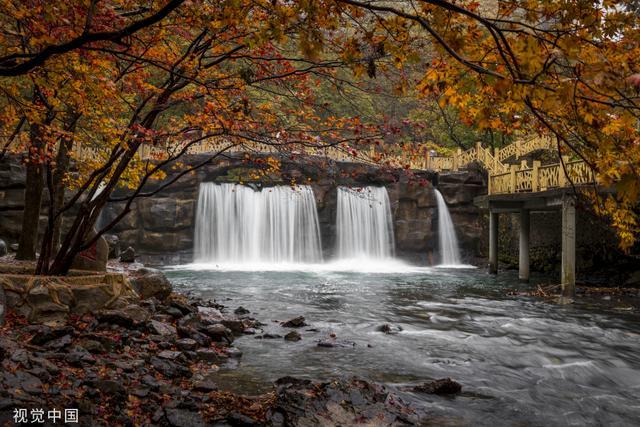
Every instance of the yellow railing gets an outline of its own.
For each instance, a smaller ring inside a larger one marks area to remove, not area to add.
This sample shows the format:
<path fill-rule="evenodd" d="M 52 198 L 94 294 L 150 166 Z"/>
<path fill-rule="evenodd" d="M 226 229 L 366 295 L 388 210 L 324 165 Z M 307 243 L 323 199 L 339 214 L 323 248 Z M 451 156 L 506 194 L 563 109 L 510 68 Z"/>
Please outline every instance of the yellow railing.
<path fill-rule="evenodd" d="M 509 172 L 498 174 L 489 175 L 489 195 L 523 192 L 535 192 L 558 188 L 568 187 L 574 185 L 588 185 L 597 183 L 597 176 L 587 163 L 581 160 L 570 160 L 564 155 L 561 162 L 549 165 L 541 166 L 539 161 L 533 161 L 532 167 L 528 167 L 525 162 L 518 166 L 512 165 Z"/>

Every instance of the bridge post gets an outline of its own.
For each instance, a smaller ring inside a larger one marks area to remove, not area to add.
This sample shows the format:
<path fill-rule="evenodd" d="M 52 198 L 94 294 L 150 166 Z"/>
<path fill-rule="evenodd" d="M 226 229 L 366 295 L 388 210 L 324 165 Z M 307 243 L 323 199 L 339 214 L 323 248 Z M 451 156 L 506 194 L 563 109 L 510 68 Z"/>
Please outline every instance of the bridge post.
<path fill-rule="evenodd" d="M 529 250 L 530 232 L 530 214 L 529 210 L 521 209 L 520 214 L 519 246 L 519 280 L 525 282 L 529 282 L 530 272 L 530 254 Z"/>
<path fill-rule="evenodd" d="M 566 298 L 573 298 L 575 294 L 575 264 L 576 228 L 575 219 L 575 200 L 571 197 L 565 197 L 562 202 L 562 247 L 561 278 L 562 296 Z"/>
<path fill-rule="evenodd" d="M 498 270 L 498 222 L 499 214 L 496 212 L 490 211 L 489 218 L 490 225 L 489 236 L 489 272 L 492 274 L 497 274 Z"/>

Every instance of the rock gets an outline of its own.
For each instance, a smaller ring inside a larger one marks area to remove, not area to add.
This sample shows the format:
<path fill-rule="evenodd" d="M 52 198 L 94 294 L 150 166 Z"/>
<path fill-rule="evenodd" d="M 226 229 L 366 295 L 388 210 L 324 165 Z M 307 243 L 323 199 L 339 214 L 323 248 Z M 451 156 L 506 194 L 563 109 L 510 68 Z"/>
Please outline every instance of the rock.
<path fill-rule="evenodd" d="M 266 333 L 267 334 L 260 335 L 255 337 L 255 339 L 276 339 L 283 338 L 283 336 L 278 334 Z"/>
<path fill-rule="evenodd" d="M 245 328 L 242 332 L 243 334 L 248 335 L 255 335 L 258 331 L 257 329 L 253 328 Z"/>
<path fill-rule="evenodd" d="M 169 336 L 176 335 L 177 331 L 175 327 L 166 323 L 161 322 L 154 320 L 150 320 L 147 325 L 148 330 L 152 333 L 163 336 Z"/>
<path fill-rule="evenodd" d="M 298 341 L 302 339 L 301 334 L 296 331 L 292 331 L 290 332 L 284 336 L 284 340 L 289 341 Z"/>
<path fill-rule="evenodd" d="M 379 331 L 388 334 L 396 334 L 401 331 L 402 331 L 402 328 L 398 326 L 396 327 L 393 326 L 389 324 L 383 324 L 376 329 Z"/>
<path fill-rule="evenodd" d="M 231 358 L 241 358 L 243 354 L 242 351 L 234 347 L 230 347 L 225 350 L 226 355 Z"/>
<path fill-rule="evenodd" d="M 106 352 L 107 351 L 105 347 L 103 346 L 101 342 L 94 340 L 88 339 L 84 339 L 79 342 L 79 345 L 85 349 L 90 353 L 97 354 L 101 354 Z"/>
<path fill-rule="evenodd" d="M 70 326 L 54 328 L 44 325 L 34 325 L 37 329 L 32 337 L 29 342 L 34 345 L 40 346 L 48 342 L 66 335 L 74 334 L 74 328 Z"/>
<path fill-rule="evenodd" d="M 52 350 L 60 350 L 68 346 L 72 343 L 72 339 L 70 335 L 63 335 L 65 336 L 50 341 L 45 344 L 45 347 Z"/>
<path fill-rule="evenodd" d="M 131 279 L 131 282 L 134 288 L 138 293 L 142 299 L 146 299 L 154 297 L 161 301 L 165 300 L 172 292 L 172 285 L 162 272 L 156 270 Z M 140 272 L 148 269 L 141 269 Z"/>
<path fill-rule="evenodd" d="M 134 327 L 146 321 L 149 317 L 149 313 L 138 305 L 130 305 L 124 308 L 115 310 L 101 310 L 96 313 L 96 317 L 99 322 L 118 325 L 128 328 Z"/>
<path fill-rule="evenodd" d="M 224 326 L 231 330 L 234 334 L 242 334 L 246 327 L 243 321 L 239 319 L 228 318 L 224 318 L 221 322 Z"/>
<path fill-rule="evenodd" d="M 296 328 L 305 326 L 309 326 L 305 323 L 305 318 L 302 316 L 298 316 L 282 323 L 281 322 L 281 326 L 289 328 Z"/>
<path fill-rule="evenodd" d="M 355 342 L 348 341 L 344 340 L 338 340 L 334 337 L 328 337 L 330 338 L 320 340 L 317 345 L 320 347 L 333 348 L 337 347 L 344 348 L 348 348 L 356 346 Z"/>
<path fill-rule="evenodd" d="M 91 271 L 97 271 L 102 272 L 106 271 L 106 267 L 109 253 L 109 246 L 105 238 L 101 236 L 90 248 L 78 254 L 74 259 L 72 265 L 72 269 Z"/>
<path fill-rule="evenodd" d="M 251 312 L 247 309 L 241 306 L 240 306 L 234 310 L 234 313 L 237 315 L 245 315 L 250 313 Z"/>
<path fill-rule="evenodd" d="M 233 412 L 227 415 L 226 422 L 230 425 L 234 427 L 256 427 L 262 424 L 250 417 L 237 412 Z"/>
<path fill-rule="evenodd" d="M 440 379 L 414 386 L 411 390 L 415 392 L 443 395 L 456 394 L 460 392 L 462 388 L 461 384 L 449 378 L 443 378 L 445 379 Z"/>
<path fill-rule="evenodd" d="M 191 377 L 191 371 L 187 368 L 181 365 L 165 359 L 161 359 L 154 356 L 149 361 L 153 368 L 160 373 L 166 377 L 171 379 L 179 377 Z"/>
<path fill-rule="evenodd" d="M 210 325 L 205 328 L 204 331 L 213 341 L 218 342 L 226 341 L 229 344 L 233 342 L 234 338 L 231 330 L 227 328 L 224 324 L 213 324 L 215 325 Z"/>
<path fill-rule="evenodd" d="M 6 242 L 2 239 L 0 239 L 0 256 L 5 256 L 8 252 L 8 247 Z"/>
<path fill-rule="evenodd" d="M 219 323 L 225 319 L 221 312 L 217 308 L 198 306 L 197 309 L 199 315 L 203 322 L 210 324 Z"/>
<path fill-rule="evenodd" d="M 135 257 L 136 257 L 134 248 L 130 246 L 129 245 L 120 255 L 120 261 L 124 263 L 131 263 L 135 262 Z"/>
<path fill-rule="evenodd" d="M 120 255 L 120 249 L 119 236 L 112 234 L 104 234 L 103 236 L 108 245 L 109 249 L 108 255 L 108 259 L 117 259 Z"/>
<path fill-rule="evenodd" d="M 218 364 L 226 362 L 229 356 L 220 353 L 214 349 L 208 348 L 201 348 L 196 351 L 197 359 L 207 362 Z"/>
<path fill-rule="evenodd" d="M 197 412 L 183 409 L 171 408 L 165 409 L 165 414 L 168 424 L 173 427 L 204 427 L 205 423 L 203 418 L 201 414 Z"/>
<path fill-rule="evenodd" d="M 32 394 L 41 394 L 43 390 L 42 389 L 43 383 L 39 378 L 29 373 L 22 371 L 16 371 L 15 373 L 5 372 L 0 376 L 7 388 L 12 389 L 22 389 L 24 392 Z"/>
<path fill-rule="evenodd" d="M 206 347 L 210 346 L 212 341 L 211 338 L 204 334 L 191 327 L 186 327 L 178 326 L 177 331 L 179 337 L 184 338 L 190 338 L 197 342 L 198 345 L 202 347 Z"/>
<path fill-rule="evenodd" d="M 425 425 L 426 413 L 417 407 L 413 407 L 383 386 L 357 379 L 331 381 L 318 383 L 289 377 L 285 377 L 276 381 L 275 401 L 268 415 L 267 424 L 272 425 L 310 426 L 315 425 L 374 425 L 378 426 Z"/>
<path fill-rule="evenodd" d="M 170 360 L 176 360 L 181 358 L 184 359 L 184 358 L 183 354 L 179 351 L 175 351 L 166 350 L 159 352 L 157 356 L 160 358 Z"/>
<path fill-rule="evenodd" d="M 208 393 L 209 392 L 218 390 L 217 386 L 212 380 L 208 379 L 202 379 L 204 380 L 194 382 L 193 385 L 193 390 L 196 391 Z"/>
<path fill-rule="evenodd" d="M 10 251 L 15 252 L 17 252 L 19 248 L 19 245 L 16 243 L 9 245 L 9 247 Z"/>
<path fill-rule="evenodd" d="M 194 340 L 190 338 L 183 338 L 176 341 L 175 344 L 177 348 L 183 351 L 191 351 L 195 350 L 198 346 L 198 343 Z"/>
<path fill-rule="evenodd" d="M 106 380 L 99 380 L 92 383 L 92 385 L 103 393 L 121 398 L 124 398 L 127 393 L 125 388 L 120 381 Z"/>

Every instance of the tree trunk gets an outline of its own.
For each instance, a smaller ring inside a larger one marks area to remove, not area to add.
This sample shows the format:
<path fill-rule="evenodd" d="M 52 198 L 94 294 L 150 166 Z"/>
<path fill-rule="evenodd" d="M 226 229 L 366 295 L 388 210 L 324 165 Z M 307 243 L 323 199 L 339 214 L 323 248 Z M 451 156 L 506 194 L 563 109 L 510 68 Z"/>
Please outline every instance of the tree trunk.
<path fill-rule="evenodd" d="M 16 259 L 23 260 L 35 260 L 36 254 L 36 248 L 38 237 L 38 230 L 44 181 L 44 166 L 40 158 L 43 148 L 44 143 L 43 138 L 43 130 L 41 125 L 36 125 L 31 132 L 31 145 L 29 151 L 29 156 L 26 167 L 26 186 L 24 196 L 24 205 L 23 218 L 18 250 L 16 255 Z"/>

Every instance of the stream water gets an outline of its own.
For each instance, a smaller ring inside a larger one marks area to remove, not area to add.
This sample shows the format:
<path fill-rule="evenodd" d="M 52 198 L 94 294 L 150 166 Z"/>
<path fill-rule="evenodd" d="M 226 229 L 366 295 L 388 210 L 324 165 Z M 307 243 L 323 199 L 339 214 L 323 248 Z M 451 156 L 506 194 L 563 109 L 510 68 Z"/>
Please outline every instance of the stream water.
<path fill-rule="evenodd" d="M 346 263 L 299 267 L 295 270 L 251 271 L 211 269 L 210 264 L 177 267 L 166 271 L 178 290 L 216 299 L 232 310 L 241 305 L 251 310 L 251 315 L 267 324 L 263 331 L 283 335 L 288 331 L 277 323 L 298 315 L 305 316 L 310 326 L 299 330 L 304 339 L 294 343 L 278 339 L 256 339 L 251 334 L 238 338 L 235 345 L 245 353 L 238 367 L 220 371 L 220 384 L 236 391 L 252 394 L 267 390 L 275 379 L 287 375 L 317 379 L 354 375 L 385 384 L 394 389 L 435 378 L 450 377 L 463 384 L 463 394 L 453 398 L 405 393 L 402 397 L 426 408 L 435 425 L 640 425 L 640 311 L 622 300 L 580 300 L 574 305 L 559 306 L 536 299 L 506 296 L 506 291 L 518 287 L 516 275 L 491 276 L 474 269 L 415 268 L 396 263 L 366 265 Z M 320 348 L 316 343 L 330 333 L 357 345 L 337 348 Z M 394 335 L 380 333 L 376 328 L 385 323 L 401 327 L 402 331 Z"/>

